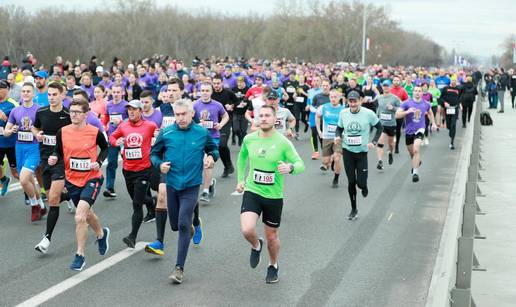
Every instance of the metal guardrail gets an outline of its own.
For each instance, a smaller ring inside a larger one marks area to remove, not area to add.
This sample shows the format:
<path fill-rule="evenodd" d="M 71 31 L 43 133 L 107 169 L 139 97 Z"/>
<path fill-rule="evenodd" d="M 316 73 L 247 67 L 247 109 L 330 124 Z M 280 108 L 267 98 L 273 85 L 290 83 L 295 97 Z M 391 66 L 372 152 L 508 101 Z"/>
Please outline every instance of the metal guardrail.
<path fill-rule="evenodd" d="M 479 95 L 475 104 L 472 116 L 473 122 L 466 130 L 464 142 L 458 161 L 457 170 L 452 187 L 447 215 L 441 238 L 440 244 L 426 302 L 426 307 L 465 307 L 476 306 L 471 294 L 472 270 L 482 270 L 473 250 L 475 239 L 486 239 L 480 233 L 475 223 L 476 215 L 485 214 L 478 205 L 476 198 L 484 196 L 476 183 L 483 180 L 479 175 L 481 156 L 480 144 L 482 139 L 481 134 L 480 115 L 482 108 L 482 99 Z"/>

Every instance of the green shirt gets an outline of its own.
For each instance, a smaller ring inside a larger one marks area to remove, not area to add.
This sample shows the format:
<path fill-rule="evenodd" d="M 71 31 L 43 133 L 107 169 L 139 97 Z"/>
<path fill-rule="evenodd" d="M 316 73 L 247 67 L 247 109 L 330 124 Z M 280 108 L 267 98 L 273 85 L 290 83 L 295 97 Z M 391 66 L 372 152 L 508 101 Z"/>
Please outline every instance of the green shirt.
<path fill-rule="evenodd" d="M 438 104 L 438 99 L 439 99 L 441 95 L 441 91 L 436 87 L 429 87 L 428 90 L 432 95 L 432 100 L 431 105 L 433 106 L 437 106 Z"/>
<path fill-rule="evenodd" d="M 369 139 L 370 127 L 374 126 L 380 121 L 374 112 L 361 106 L 357 113 L 351 113 L 350 107 L 345 109 L 340 113 L 338 124 L 339 127 L 344 128 L 344 132 L 342 134 L 342 147 L 347 150 L 354 153 L 367 152 L 368 150 L 367 144 L 369 143 Z"/>
<path fill-rule="evenodd" d="M 304 171 L 305 167 L 304 163 L 298 154 L 293 145 L 285 136 L 276 131 L 269 137 L 263 137 L 259 136 L 260 130 L 259 130 L 245 136 L 238 158 L 237 167 L 237 173 L 238 183 L 243 182 L 246 174 L 246 168 L 248 160 L 249 162 L 249 172 L 245 181 L 245 191 L 249 191 L 257 194 L 265 198 L 274 199 L 283 199 L 284 176 L 278 172 L 278 166 L 280 161 L 293 164 L 293 175 Z"/>
<path fill-rule="evenodd" d="M 403 86 L 407 93 L 410 99 L 411 98 L 413 97 L 413 91 L 414 87 L 411 83 L 410 85 L 406 84 Z"/>

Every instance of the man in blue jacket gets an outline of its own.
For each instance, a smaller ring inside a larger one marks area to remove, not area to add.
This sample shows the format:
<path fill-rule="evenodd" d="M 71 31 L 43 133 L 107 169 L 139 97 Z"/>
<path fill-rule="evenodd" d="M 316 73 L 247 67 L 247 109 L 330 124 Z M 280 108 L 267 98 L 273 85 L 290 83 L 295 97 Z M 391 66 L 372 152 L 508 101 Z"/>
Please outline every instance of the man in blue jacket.
<path fill-rule="evenodd" d="M 194 209 L 198 199 L 199 187 L 202 182 L 202 172 L 205 167 L 212 167 L 219 156 L 218 148 L 207 129 L 193 122 L 194 113 L 193 104 L 190 100 L 178 100 L 173 105 L 176 122 L 161 130 L 151 151 L 151 160 L 154 167 L 159 168 L 162 173 L 166 174 L 167 198 L 167 205 L 171 227 L 173 231 L 179 231 L 177 259 L 175 268 L 169 278 L 173 283 L 180 284 L 183 280 L 183 271 L 190 240 L 190 231 Z"/>

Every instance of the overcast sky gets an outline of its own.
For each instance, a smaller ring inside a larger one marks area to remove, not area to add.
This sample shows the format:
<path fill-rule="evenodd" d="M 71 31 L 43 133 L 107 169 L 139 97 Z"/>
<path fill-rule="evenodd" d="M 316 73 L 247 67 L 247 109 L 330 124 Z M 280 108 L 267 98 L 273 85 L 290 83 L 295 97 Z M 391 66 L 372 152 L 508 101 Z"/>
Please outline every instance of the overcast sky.
<path fill-rule="evenodd" d="M 516 0 L 510 0 L 390 0 L 367 0 L 367 2 L 382 5 L 386 5 L 393 19 L 399 21 L 404 29 L 416 31 L 427 36 L 451 51 L 454 47 L 458 53 L 465 52 L 484 57 L 502 53 L 501 44 L 511 33 L 516 35 Z M 258 12 L 264 15 L 271 14 L 274 10 L 277 0 L 264 0 L 250 2 L 239 0 L 215 0 L 211 1 L 199 0 L 156 0 L 157 5 L 172 4 L 184 10 L 193 12 L 201 7 L 213 11 L 235 14 L 247 14 L 251 7 L 242 3 L 252 3 L 252 12 Z M 27 0 L 23 1 L 15 0 L 0 0 L 0 5 L 12 4 L 21 5 L 33 11 L 46 6 L 60 6 L 66 9 L 76 9 L 80 10 L 105 6 L 110 0 Z M 321 0 L 321 2 L 329 2 L 326 0 Z"/>

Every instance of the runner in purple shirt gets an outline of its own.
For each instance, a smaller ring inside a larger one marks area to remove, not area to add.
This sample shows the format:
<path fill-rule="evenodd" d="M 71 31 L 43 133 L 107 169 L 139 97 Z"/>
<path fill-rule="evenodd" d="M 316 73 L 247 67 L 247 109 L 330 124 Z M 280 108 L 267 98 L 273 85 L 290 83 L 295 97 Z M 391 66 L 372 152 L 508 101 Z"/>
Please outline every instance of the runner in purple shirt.
<path fill-rule="evenodd" d="M 120 123 L 127 119 L 128 115 L 126 106 L 128 102 L 122 99 L 123 91 L 121 86 L 115 83 L 112 88 L 112 93 L 113 99 L 109 101 L 106 108 L 109 118 L 108 129 L 107 133 L 109 137 L 114 132 Z M 114 198 L 117 196 L 114 190 L 116 175 L 116 170 L 118 166 L 118 159 L 121 147 L 109 145 L 108 150 L 108 164 L 106 168 L 106 189 L 103 194 L 106 198 Z"/>
<path fill-rule="evenodd" d="M 219 130 L 229 121 L 229 116 L 221 103 L 211 99 L 211 96 L 213 91 L 211 83 L 201 83 L 200 90 L 200 99 L 195 102 L 193 107 L 195 111 L 194 119 L 199 121 L 201 125 L 209 130 L 211 136 L 216 144 L 219 145 L 220 141 L 220 134 Z M 213 173 L 213 168 L 206 168 L 204 171 L 204 176 L 205 180 L 203 184 L 203 189 L 200 200 L 208 203 L 215 194 L 216 179 L 212 179 Z"/>
<path fill-rule="evenodd" d="M 430 103 L 422 99 L 423 92 L 421 86 L 416 85 L 413 90 L 413 98 L 410 98 L 401 104 L 400 108 L 396 111 L 396 118 L 405 118 L 406 146 L 412 160 L 412 181 L 418 183 L 419 179 L 418 169 L 421 164 L 420 151 L 420 147 L 424 137 L 425 127 L 426 127 L 425 116 L 427 113 L 432 123 L 432 131 L 437 129 Z"/>

